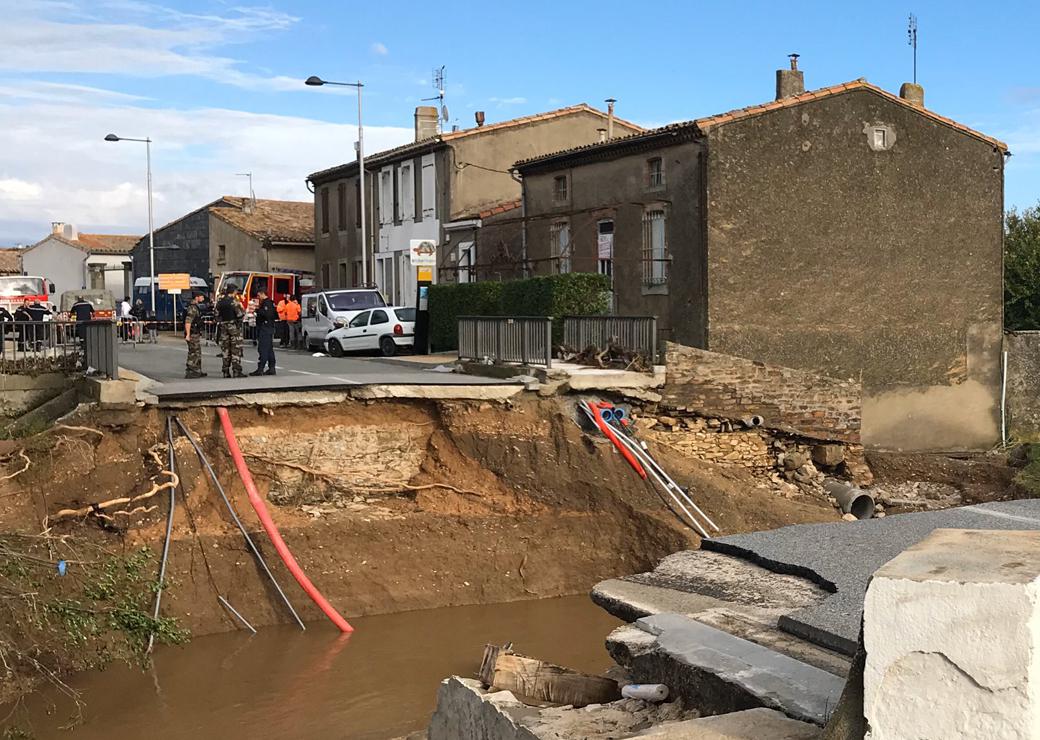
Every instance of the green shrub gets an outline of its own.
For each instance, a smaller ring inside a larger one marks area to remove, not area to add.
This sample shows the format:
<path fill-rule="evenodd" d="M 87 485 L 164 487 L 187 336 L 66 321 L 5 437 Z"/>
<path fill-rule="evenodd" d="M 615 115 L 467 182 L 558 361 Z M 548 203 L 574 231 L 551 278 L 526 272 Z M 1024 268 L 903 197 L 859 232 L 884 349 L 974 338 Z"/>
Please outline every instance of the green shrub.
<path fill-rule="evenodd" d="M 569 273 L 503 282 L 487 282 L 431 285 L 430 298 L 430 332 L 431 346 L 434 351 L 443 351 L 457 348 L 457 317 L 467 315 L 500 316 L 550 316 L 554 318 L 553 341 L 557 343 L 562 339 L 562 317 L 566 315 L 600 315 L 608 312 L 610 283 L 608 276 L 586 273 Z"/>

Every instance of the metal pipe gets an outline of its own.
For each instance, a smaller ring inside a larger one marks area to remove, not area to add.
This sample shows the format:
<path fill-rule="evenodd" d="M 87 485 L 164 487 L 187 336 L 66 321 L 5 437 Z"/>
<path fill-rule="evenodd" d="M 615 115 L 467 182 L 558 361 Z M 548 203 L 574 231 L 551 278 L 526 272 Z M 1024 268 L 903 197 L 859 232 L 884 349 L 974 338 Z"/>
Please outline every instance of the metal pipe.
<path fill-rule="evenodd" d="M 1002 354 L 1001 398 L 1001 427 L 1002 447 L 1007 447 L 1006 402 L 1007 375 L 1008 359 L 1008 353 L 1005 349 Z"/>
<path fill-rule="evenodd" d="M 834 497 L 843 513 L 852 515 L 861 520 L 869 519 L 873 517 L 875 509 L 875 501 L 870 494 L 856 487 L 841 481 L 833 479 L 827 479 L 823 484 L 823 488 Z"/>
<path fill-rule="evenodd" d="M 222 596 L 218 594 L 217 598 L 231 613 L 241 621 L 243 625 L 249 629 L 254 634 L 256 634 L 256 630 L 233 606 Z"/>
<path fill-rule="evenodd" d="M 307 629 L 280 586 L 234 510 L 210 463 L 199 445 L 179 417 L 174 416 L 173 419 L 192 445 L 223 500 L 233 520 L 242 534 L 249 548 L 259 562 L 281 598 L 302 630 Z"/>
<path fill-rule="evenodd" d="M 747 428 L 751 428 L 761 426 L 764 422 L 763 416 L 757 415 L 752 415 L 750 416 L 741 417 L 740 422 Z"/>
<path fill-rule="evenodd" d="M 164 583 L 164 579 L 168 558 L 175 508 L 175 497 L 176 489 L 172 486 L 169 490 L 169 507 L 165 538 L 162 552 L 160 569 L 153 612 L 153 622 L 158 620 Z M 175 456 L 173 443 L 172 424 L 170 417 L 167 417 L 168 463 L 168 470 L 175 473 Z M 154 643 L 155 634 L 153 630 L 149 636 L 146 652 L 150 653 Z"/>

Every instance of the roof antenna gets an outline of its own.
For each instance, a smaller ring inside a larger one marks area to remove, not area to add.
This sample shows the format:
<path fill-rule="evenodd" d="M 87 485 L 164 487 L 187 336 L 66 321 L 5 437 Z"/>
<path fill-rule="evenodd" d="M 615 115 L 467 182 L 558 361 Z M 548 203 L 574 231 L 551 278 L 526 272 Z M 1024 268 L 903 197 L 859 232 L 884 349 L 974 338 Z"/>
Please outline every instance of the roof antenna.
<path fill-rule="evenodd" d="M 252 183 L 252 172 L 247 172 L 245 173 L 236 173 L 236 176 L 244 176 L 248 178 L 249 184 L 249 198 L 250 212 L 256 208 L 256 199 Z"/>
<path fill-rule="evenodd" d="M 449 111 L 444 103 L 445 93 L 445 71 L 446 67 L 443 65 L 433 70 L 432 74 L 433 88 L 438 91 L 436 96 L 421 99 L 424 101 L 431 101 L 435 100 L 439 101 L 439 107 L 438 128 L 439 132 L 443 133 L 443 124 L 449 120 Z"/>
<path fill-rule="evenodd" d="M 908 45 L 912 47 L 913 51 L 913 83 L 917 85 L 917 57 L 918 25 L 916 16 L 912 13 L 909 15 L 907 32 L 908 36 Z"/>

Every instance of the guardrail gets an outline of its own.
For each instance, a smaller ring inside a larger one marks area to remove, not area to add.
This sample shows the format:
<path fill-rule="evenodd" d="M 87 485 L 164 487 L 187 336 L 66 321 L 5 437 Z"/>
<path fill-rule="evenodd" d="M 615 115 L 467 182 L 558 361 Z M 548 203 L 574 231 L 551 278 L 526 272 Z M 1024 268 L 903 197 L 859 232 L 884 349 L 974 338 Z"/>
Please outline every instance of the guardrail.
<path fill-rule="evenodd" d="M 657 322 L 655 316 L 563 316 L 563 344 L 573 349 L 581 351 L 591 346 L 602 348 L 612 345 L 634 353 L 646 355 L 654 365 L 657 361 Z"/>
<path fill-rule="evenodd" d="M 492 317 L 478 316 L 459 316 L 458 321 L 458 356 L 460 360 L 467 359 L 476 361 L 509 362 L 550 367 L 552 362 L 552 317 L 534 316 Z"/>
<path fill-rule="evenodd" d="M 78 322 L 77 321 L 8 321 L 0 322 L 0 373 L 25 374 L 48 372 L 87 373 L 112 378 L 118 377 L 118 355 L 115 323 L 107 320 Z"/>

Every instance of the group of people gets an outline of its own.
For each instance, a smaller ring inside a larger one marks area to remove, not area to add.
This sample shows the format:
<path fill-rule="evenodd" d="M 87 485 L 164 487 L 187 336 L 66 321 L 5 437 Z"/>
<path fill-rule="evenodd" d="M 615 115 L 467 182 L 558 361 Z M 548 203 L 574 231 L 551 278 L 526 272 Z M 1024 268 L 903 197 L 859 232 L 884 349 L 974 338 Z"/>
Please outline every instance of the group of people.
<path fill-rule="evenodd" d="M 145 306 L 143 300 L 137 299 L 132 306 L 130 297 L 126 296 L 119 304 L 120 334 L 121 338 L 124 342 L 131 341 L 143 341 L 143 328 L 147 327 L 150 341 L 154 343 L 158 341 L 155 323 L 156 317 L 154 312 Z"/>
<path fill-rule="evenodd" d="M 257 305 L 254 313 L 258 354 L 258 367 L 249 376 L 276 375 L 276 360 L 274 350 L 274 337 L 278 327 L 285 326 L 281 347 L 295 347 L 299 344 L 301 311 L 299 301 L 293 296 L 282 300 L 276 305 L 263 288 L 256 292 Z M 242 368 L 243 323 L 245 315 L 240 288 L 232 283 L 223 288 L 223 294 L 215 304 L 215 309 L 222 360 L 222 373 L 224 378 L 247 377 Z M 185 377 L 189 379 L 207 377 L 202 368 L 201 338 L 203 323 L 201 305 L 206 298 L 201 294 L 196 294 L 187 308 L 184 325 L 185 337 L 188 349 Z"/>
<path fill-rule="evenodd" d="M 0 306 L 0 353 L 5 352 L 8 327 L 2 325 L 9 322 L 15 327 L 16 346 L 18 351 L 33 350 L 39 350 L 46 340 L 46 327 L 32 326 L 22 322 L 45 322 L 54 314 L 37 300 L 25 299 L 23 303 L 16 308 L 13 315 L 7 308 Z"/>

